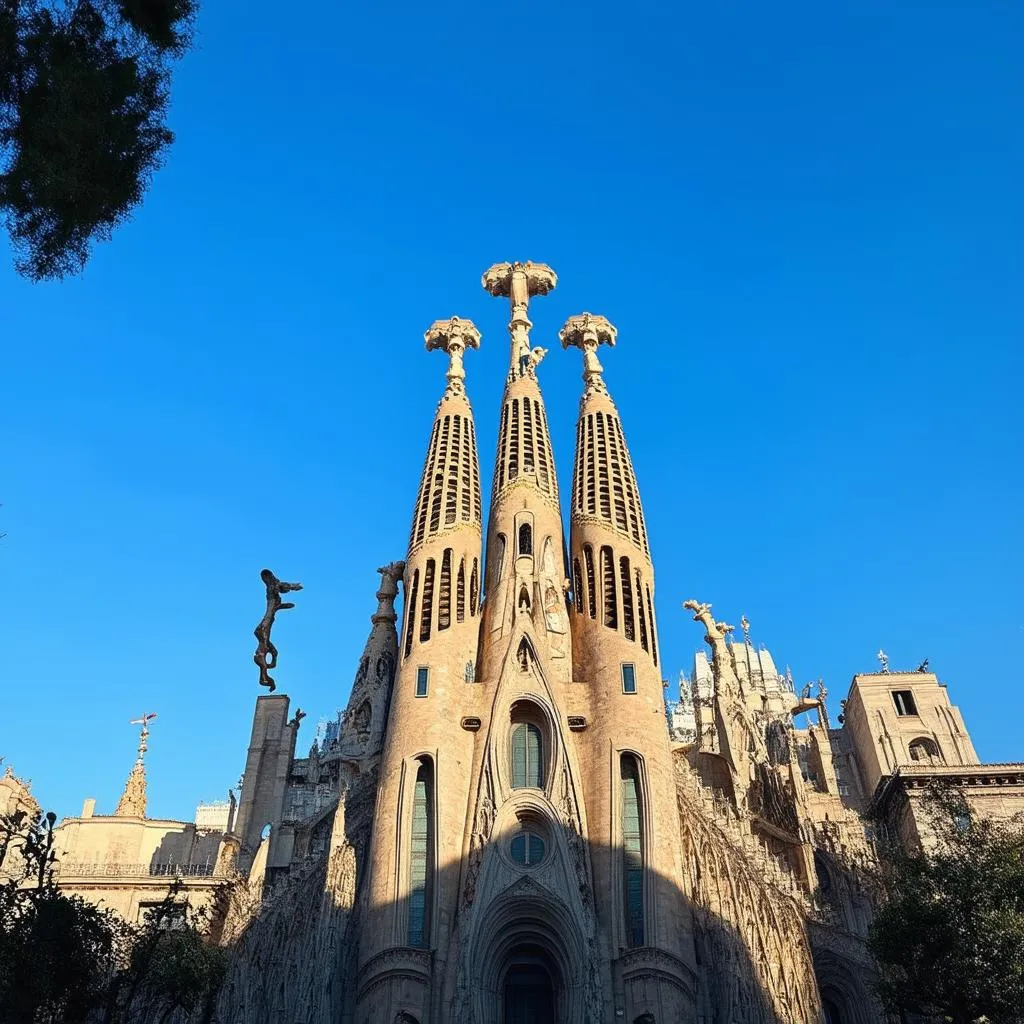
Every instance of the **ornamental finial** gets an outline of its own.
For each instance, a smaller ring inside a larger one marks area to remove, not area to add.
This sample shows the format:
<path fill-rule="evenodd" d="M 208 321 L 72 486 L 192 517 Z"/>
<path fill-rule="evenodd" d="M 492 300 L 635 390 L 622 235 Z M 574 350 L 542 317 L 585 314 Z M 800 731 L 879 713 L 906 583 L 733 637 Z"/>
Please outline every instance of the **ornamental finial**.
<path fill-rule="evenodd" d="M 615 346 L 617 337 L 617 329 L 604 317 L 585 312 L 568 319 L 559 334 L 563 349 L 573 346 L 578 348 L 582 351 L 584 359 L 583 379 L 585 383 L 585 393 L 607 390 L 601 375 L 604 370 L 597 357 L 598 345 Z"/>
<path fill-rule="evenodd" d="M 545 295 L 554 289 L 557 283 L 557 275 L 548 265 L 527 261 L 523 262 L 495 264 L 484 273 L 481 282 L 485 290 L 495 297 L 509 297 L 511 309 L 509 328 L 511 339 L 511 350 L 509 376 L 510 381 L 517 376 L 535 376 L 536 366 L 543 357 L 545 350 L 536 349 L 531 352 L 529 331 L 532 326 L 527 314 L 530 298 L 537 295 Z"/>
<path fill-rule="evenodd" d="M 454 316 L 446 320 L 436 320 L 424 334 L 427 351 L 441 349 L 449 355 L 449 367 L 447 373 L 448 386 L 445 394 L 464 393 L 465 372 L 463 362 L 463 355 L 467 348 L 479 349 L 481 336 L 472 321 Z"/>

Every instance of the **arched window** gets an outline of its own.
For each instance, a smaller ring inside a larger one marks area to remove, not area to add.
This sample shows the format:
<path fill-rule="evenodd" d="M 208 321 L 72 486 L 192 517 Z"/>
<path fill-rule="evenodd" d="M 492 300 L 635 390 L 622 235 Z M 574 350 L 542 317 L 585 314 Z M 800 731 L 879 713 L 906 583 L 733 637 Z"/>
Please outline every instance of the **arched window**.
<path fill-rule="evenodd" d="M 586 574 L 587 602 L 587 608 L 591 618 L 596 618 L 595 569 L 593 555 L 593 551 L 590 545 L 584 545 L 584 558 Z"/>
<path fill-rule="evenodd" d="M 423 592 L 421 605 L 419 638 L 422 642 L 429 640 L 431 633 L 432 615 L 434 592 L 434 583 L 436 564 L 434 559 L 428 559 L 425 566 Z"/>
<path fill-rule="evenodd" d="M 419 571 L 417 568 L 413 574 L 411 591 L 406 612 L 406 631 L 404 655 L 408 657 L 411 652 L 413 642 L 419 579 Z"/>
<path fill-rule="evenodd" d="M 427 947 L 430 939 L 429 931 L 432 903 L 434 793 L 432 764 L 424 758 L 419 764 L 414 787 L 410 836 L 408 922 L 407 945 L 414 947 Z"/>
<path fill-rule="evenodd" d="M 636 758 L 631 755 L 622 755 L 620 762 L 620 778 L 622 811 L 621 822 L 623 850 L 623 877 L 624 917 L 627 942 L 632 947 L 644 945 L 644 903 L 643 894 L 644 870 L 643 831 L 643 813 L 639 766 Z"/>
<path fill-rule="evenodd" d="M 449 628 L 451 620 L 451 572 L 452 548 L 445 548 L 443 554 L 441 568 L 438 607 L 438 631 Z"/>
<path fill-rule="evenodd" d="M 546 845 L 543 837 L 538 830 L 527 825 L 512 837 L 509 849 L 511 858 L 515 863 L 525 867 L 531 867 L 540 863 L 544 859 Z"/>
<path fill-rule="evenodd" d="M 456 621 L 460 623 L 464 621 L 465 615 L 465 588 L 466 584 L 465 573 L 465 558 L 459 560 L 460 561 L 457 573 L 456 588 Z"/>
<path fill-rule="evenodd" d="M 543 740 L 541 730 L 534 722 L 520 722 L 512 727 L 511 744 L 512 787 L 542 789 L 544 785 Z"/>
<path fill-rule="evenodd" d="M 506 539 L 504 534 L 499 534 L 496 539 L 495 551 L 494 551 L 497 564 L 493 569 L 493 576 L 495 583 L 500 582 L 503 576 L 504 570 L 504 561 L 506 549 Z"/>
<path fill-rule="evenodd" d="M 634 641 L 636 636 L 633 606 L 633 586 L 628 557 L 620 557 L 620 576 L 622 587 L 622 606 L 624 633 L 627 640 Z"/>
<path fill-rule="evenodd" d="M 604 620 L 604 625 L 617 630 L 618 622 L 616 591 L 616 581 L 611 547 L 603 546 L 601 550 L 602 594 Z"/>
<path fill-rule="evenodd" d="M 477 559 L 473 558 L 470 582 L 470 615 L 475 617 L 477 609 L 479 596 L 478 593 L 478 566 Z"/>
<path fill-rule="evenodd" d="M 928 763 L 942 763 L 943 759 L 937 745 L 933 740 L 923 737 L 912 741 L 909 746 L 909 751 L 911 760 Z"/>
<path fill-rule="evenodd" d="M 517 554 L 521 556 L 524 555 L 532 555 L 533 551 L 532 540 L 532 529 L 529 523 L 524 522 L 519 526 L 518 533 L 518 545 Z"/>
<path fill-rule="evenodd" d="M 573 580 L 574 592 L 573 594 L 575 606 L 578 614 L 585 614 L 585 596 L 582 585 L 582 577 L 579 560 L 577 557 L 573 563 Z"/>

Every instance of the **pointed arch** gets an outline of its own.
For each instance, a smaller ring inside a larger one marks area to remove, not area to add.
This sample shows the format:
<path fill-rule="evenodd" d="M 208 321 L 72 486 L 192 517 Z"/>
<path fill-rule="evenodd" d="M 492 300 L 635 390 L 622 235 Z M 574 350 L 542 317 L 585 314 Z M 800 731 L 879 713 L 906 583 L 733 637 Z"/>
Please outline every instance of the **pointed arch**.
<path fill-rule="evenodd" d="M 423 948 L 429 947 L 434 883 L 435 806 L 433 762 L 428 756 L 419 759 L 414 783 L 409 838 L 409 886 L 407 926 L 407 946 Z"/>
<path fill-rule="evenodd" d="M 643 792 L 638 759 L 633 754 L 621 754 L 620 759 L 621 830 L 623 855 L 623 909 L 626 939 L 630 947 L 643 946 L 645 941 L 644 879 L 645 850 Z"/>
<path fill-rule="evenodd" d="M 456 621 L 459 623 L 463 622 L 465 617 L 465 589 L 466 585 L 465 572 L 465 559 L 463 556 L 460 561 L 457 573 L 456 584 Z"/>
<path fill-rule="evenodd" d="M 639 570 L 637 570 L 635 580 L 636 604 L 638 615 L 640 642 L 642 648 L 645 652 L 649 651 L 647 620 L 645 609 L 644 596 L 642 589 L 641 575 Z"/>
<path fill-rule="evenodd" d="M 579 559 L 575 557 L 573 564 L 574 603 L 578 614 L 586 614 L 586 598 L 583 591 L 582 578 Z"/>
<path fill-rule="evenodd" d="M 476 615 L 478 604 L 478 560 L 474 558 L 472 564 L 472 569 L 470 581 L 470 613 L 471 617 Z"/>

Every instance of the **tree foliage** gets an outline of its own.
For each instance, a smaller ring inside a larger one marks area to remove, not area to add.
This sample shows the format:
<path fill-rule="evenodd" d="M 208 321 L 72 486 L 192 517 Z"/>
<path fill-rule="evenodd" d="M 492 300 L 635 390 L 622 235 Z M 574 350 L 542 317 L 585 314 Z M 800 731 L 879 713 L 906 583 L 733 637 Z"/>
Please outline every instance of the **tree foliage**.
<path fill-rule="evenodd" d="M 197 0 L 0 0 L 0 211 L 14 244 L 17 270 L 34 280 L 60 278 L 83 269 L 94 241 L 107 239 L 138 205 L 173 136 L 165 124 L 172 62 L 188 48 Z"/>
<path fill-rule="evenodd" d="M 102 910 L 80 898 L 63 894 L 54 882 L 53 815 L 31 817 L 21 812 L 0 817 L 0 1024 L 83 1024 L 87 1021 L 121 1024 L 139 1020 L 164 1024 L 179 1011 L 200 1024 L 210 1021 L 226 965 L 226 952 L 208 941 L 209 914 L 191 911 L 182 900 L 182 883 L 176 880 L 143 925 L 130 925 L 110 910 Z"/>
<path fill-rule="evenodd" d="M 957 1024 L 987 1020 L 997 1024 L 1024 1023 L 1024 822 L 1001 822 L 977 817 L 956 790 L 934 789 L 925 799 L 923 808 L 930 835 L 928 849 L 890 852 L 881 873 L 882 897 L 872 925 L 870 943 L 880 968 L 883 998 L 893 1011 L 907 1011 Z"/>

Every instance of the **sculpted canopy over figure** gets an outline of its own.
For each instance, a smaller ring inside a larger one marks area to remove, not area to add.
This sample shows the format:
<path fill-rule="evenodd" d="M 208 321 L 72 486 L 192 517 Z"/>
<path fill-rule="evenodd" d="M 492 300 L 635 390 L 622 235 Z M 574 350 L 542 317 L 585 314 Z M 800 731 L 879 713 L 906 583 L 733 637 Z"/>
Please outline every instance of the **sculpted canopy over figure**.
<path fill-rule="evenodd" d="M 253 658 L 260 670 L 260 685 L 268 687 L 272 693 L 276 689 L 276 685 L 268 670 L 276 668 L 278 651 L 271 639 L 271 630 L 278 610 L 294 608 L 294 602 L 283 602 L 280 595 L 303 589 L 301 583 L 290 583 L 281 581 L 268 569 L 262 569 L 260 576 L 266 586 L 267 607 L 262 619 L 253 633 L 259 643 Z"/>

